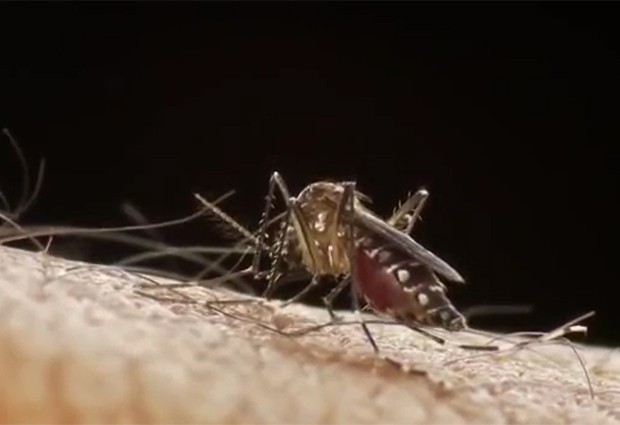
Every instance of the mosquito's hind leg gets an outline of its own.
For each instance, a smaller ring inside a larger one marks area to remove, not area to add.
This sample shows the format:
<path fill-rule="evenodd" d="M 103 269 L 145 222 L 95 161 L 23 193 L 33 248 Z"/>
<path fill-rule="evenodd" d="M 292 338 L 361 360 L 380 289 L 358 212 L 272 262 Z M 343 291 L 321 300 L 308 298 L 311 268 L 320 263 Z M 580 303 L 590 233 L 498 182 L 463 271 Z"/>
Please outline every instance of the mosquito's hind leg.
<path fill-rule="evenodd" d="M 378 346 L 367 325 L 362 316 L 360 306 L 359 297 L 355 288 L 352 284 L 351 287 L 351 296 L 352 300 L 353 308 L 358 319 L 361 327 L 367 339 L 371 345 L 376 355 L 380 355 L 380 351 Z"/>
<path fill-rule="evenodd" d="M 389 224 L 397 228 L 407 234 L 411 233 L 416 222 L 420 217 L 421 212 L 428 198 L 429 194 L 426 189 L 420 189 L 405 201 L 394 213 L 387 221 Z"/>

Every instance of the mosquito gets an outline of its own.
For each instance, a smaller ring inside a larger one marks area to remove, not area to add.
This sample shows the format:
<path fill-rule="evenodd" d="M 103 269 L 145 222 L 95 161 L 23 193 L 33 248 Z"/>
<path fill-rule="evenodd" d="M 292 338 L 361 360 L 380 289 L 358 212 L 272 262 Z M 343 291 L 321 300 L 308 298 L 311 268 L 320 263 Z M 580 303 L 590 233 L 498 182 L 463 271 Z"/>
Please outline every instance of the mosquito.
<path fill-rule="evenodd" d="M 450 281 L 464 283 L 463 277 L 443 260 L 414 240 L 410 235 L 429 196 L 428 191 L 420 189 L 395 210 L 392 216 L 384 221 L 364 205 L 371 200 L 356 189 L 356 183 L 351 181 L 338 182 L 318 181 L 306 186 L 296 197 L 292 196 L 283 178 L 278 172 L 274 172 L 270 179 L 265 208 L 260 221 L 251 268 L 254 279 L 268 279 L 268 285 L 263 294 L 268 300 L 274 289 L 287 278 L 301 272 L 312 276 L 309 284 L 291 298 L 284 302 L 284 306 L 298 301 L 327 277 L 336 278 L 340 282 L 322 299 L 332 319 L 338 320 L 332 309 L 333 300 L 350 284 L 354 309 L 360 311 L 360 297 L 377 313 L 386 315 L 415 330 L 443 343 L 443 339 L 427 333 L 419 325 L 437 326 L 450 331 L 458 331 L 467 328 L 465 317 L 455 308 L 446 295 L 446 288 L 438 275 Z M 268 224 L 277 188 L 287 207 L 273 241 L 269 244 Z M 272 262 L 268 270 L 261 270 L 260 263 L 266 253 Z M 362 326 L 374 350 L 378 353 L 378 347 L 362 321 Z"/>

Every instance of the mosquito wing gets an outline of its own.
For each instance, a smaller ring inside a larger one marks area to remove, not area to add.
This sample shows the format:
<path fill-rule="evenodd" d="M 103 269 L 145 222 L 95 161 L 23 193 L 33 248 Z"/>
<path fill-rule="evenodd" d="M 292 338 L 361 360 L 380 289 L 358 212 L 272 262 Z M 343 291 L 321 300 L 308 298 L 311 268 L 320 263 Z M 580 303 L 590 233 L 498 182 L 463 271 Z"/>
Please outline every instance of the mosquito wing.
<path fill-rule="evenodd" d="M 357 225 L 381 236 L 392 243 L 404 252 L 410 255 L 420 261 L 439 274 L 451 281 L 463 283 L 464 279 L 460 274 L 444 261 L 418 243 L 408 235 L 398 230 L 371 213 L 361 208 L 355 208 L 354 213 L 354 220 Z"/>

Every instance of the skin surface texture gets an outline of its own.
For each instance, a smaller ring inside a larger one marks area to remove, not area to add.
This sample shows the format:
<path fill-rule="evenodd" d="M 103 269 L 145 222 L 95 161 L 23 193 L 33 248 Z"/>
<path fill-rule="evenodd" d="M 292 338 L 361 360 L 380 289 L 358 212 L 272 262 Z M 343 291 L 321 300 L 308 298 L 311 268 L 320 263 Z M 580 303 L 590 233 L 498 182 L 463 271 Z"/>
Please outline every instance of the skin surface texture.
<path fill-rule="evenodd" d="M 313 423 L 366 424 L 489 423 L 620 424 L 620 355 L 612 349 L 579 345 L 593 383 L 595 398 L 591 399 L 584 374 L 573 352 L 567 346 L 549 345 L 512 353 L 479 353 L 462 350 L 450 344 L 441 345 L 401 326 L 369 325 L 383 353 L 411 368 L 409 374 L 375 356 L 358 325 L 334 326 L 299 337 L 286 337 L 251 322 L 250 318 L 288 331 L 326 321 L 326 311 L 294 304 L 280 310 L 275 303 L 219 305 L 222 310 L 250 319 L 231 318 L 204 306 L 206 300 L 239 298 L 239 294 L 200 288 L 182 289 L 175 293 L 159 288 L 138 288 L 148 282 L 117 269 L 102 266 L 67 270 L 80 264 L 35 253 L 0 247 L 0 423 L 117 423 L 308 424 Z M 460 332 L 453 335 L 437 332 L 453 341 L 481 344 L 489 338 Z M 159 301 L 149 296 L 167 297 Z M 341 311 L 345 319 L 353 316 Z"/>

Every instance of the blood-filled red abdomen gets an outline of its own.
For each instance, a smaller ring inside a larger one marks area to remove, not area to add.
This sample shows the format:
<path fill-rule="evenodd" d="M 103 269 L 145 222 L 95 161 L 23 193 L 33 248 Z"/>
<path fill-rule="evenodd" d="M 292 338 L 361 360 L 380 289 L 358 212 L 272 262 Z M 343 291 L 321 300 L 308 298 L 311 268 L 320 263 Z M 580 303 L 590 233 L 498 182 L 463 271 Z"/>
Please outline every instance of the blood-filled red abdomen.
<path fill-rule="evenodd" d="M 411 300 L 410 295 L 404 289 L 394 276 L 374 258 L 373 258 L 362 248 L 357 248 L 356 253 L 355 265 L 353 268 L 353 283 L 359 294 L 363 296 L 371 305 L 375 309 L 382 312 L 388 312 L 388 310 L 393 312 L 406 311 L 410 309 Z"/>

